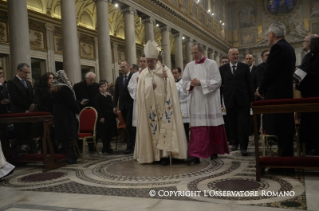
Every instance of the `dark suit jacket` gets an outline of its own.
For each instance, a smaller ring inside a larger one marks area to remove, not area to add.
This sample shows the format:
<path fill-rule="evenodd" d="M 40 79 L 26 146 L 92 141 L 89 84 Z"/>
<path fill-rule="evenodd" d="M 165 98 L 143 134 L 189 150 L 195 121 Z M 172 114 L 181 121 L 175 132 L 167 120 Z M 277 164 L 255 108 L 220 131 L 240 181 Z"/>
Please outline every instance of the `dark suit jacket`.
<path fill-rule="evenodd" d="M 27 87 L 29 88 L 26 89 L 20 79 L 15 76 L 12 80 L 9 80 L 7 84 L 8 92 L 10 96 L 10 109 L 12 113 L 23 113 L 27 110 L 28 110 L 30 106 L 33 102 L 33 91 L 31 83 L 27 80 L 26 79 Z"/>
<path fill-rule="evenodd" d="M 222 78 L 222 82 L 221 93 L 223 94 L 225 106 L 227 107 L 240 106 L 250 106 L 250 103 L 254 101 L 254 93 L 249 66 L 243 63 L 239 62 L 238 63 L 236 71 L 234 78 L 229 64 L 220 67 L 220 73 Z"/>
<path fill-rule="evenodd" d="M 95 96 L 98 92 L 98 84 L 96 83 L 88 87 L 85 80 L 75 84 L 73 88 L 75 93 L 77 102 L 81 109 L 88 106 L 93 106 L 93 101 Z M 88 103 L 84 106 L 81 105 L 82 99 L 89 99 Z"/>
<path fill-rule="evenodd" d="M 266 69 L 267 64 L 268 63 L 264 62 L 260 64 L 259 64 L 256 69 L 255 74 L 257 85 L 257 87 L 260 87 L 263 80 L 265 71 Z"/>
<path fill-rule="evenodd" d="M 312 53 L 310 52 L 308 52 L 304 57 L 302 61 L 302 64 L 298 67 L 301 69 L 305 71 L 306 73 L 307 69 L 305 67 L 309 65 L 310 61 L 310 60 L 312 57 Z"/>
<path fill-rule="evenodd" d="M 119 109 L 122 110 L 125 108 L 129 111 L 133 109 L 133 100 L 131 97 L 127 88 L 127 86 L 132 76 L 132 73 L 130 73 L 128 77 L 127 82 L 125 88 L 123 85 L 124 76 L 122 75 L 118 77 L 117 78 L 115 86 L 115 91 L 113 101 L 113 106 L 114 108 L 117 107 L 117 103 L 119 99 Z"/>
<path fill-rule="evenodd" d="M 307 74 L 304 79 L 300 82 L 299 88 L 303 97 L 319 97 L 319 53 L 315 53 L 313 56 L 312 55 L 308 61 L 308 64 L 303 67 L 303 70 L 307 72 Z"/>
<path fill-rule="evenodd" d="M 281 39 L 275 44 L 271 47 L 269 55 L 267 61 L 267 68 L 264 75 L 264 78 L 260 87 L 259 88 L 259 94 L 265 95 L 265 99 L 278 99 L 293 98 L 293 74 L 295 70 L 295 66 L 296 60 L 294 49 L 290 45 L 285 39 Z"/>
<path fill-rule="evenodd" d="M 251 73 L 251 77 L 253 86 L 254 93 L 257 88 L 257 81 L 256 76 L 257 66 L 253 65 L 252 69 L 250 73 Z"/>
<path fill-rule="evenodd" d="M 293 99 L 293 74 L 295 70 L 295 65 L 296 59 L 294 49 L 290 45 L 285 39 L 281 39 L 275 44 L 271 47 L 269 56 L 266 62 L 267 63 L 263 81 L 259 89 L 260 94 L 264 95 L 265 100 L 276 99 Z M 294 113 L 286 113 L 284 114 L 270 114 L 266 115 L 265 126 L 266 131 L 267 129 L 267 134 L 277 135 L 281 135 L 281 137 L 289 136 L 295 133 Z"/>

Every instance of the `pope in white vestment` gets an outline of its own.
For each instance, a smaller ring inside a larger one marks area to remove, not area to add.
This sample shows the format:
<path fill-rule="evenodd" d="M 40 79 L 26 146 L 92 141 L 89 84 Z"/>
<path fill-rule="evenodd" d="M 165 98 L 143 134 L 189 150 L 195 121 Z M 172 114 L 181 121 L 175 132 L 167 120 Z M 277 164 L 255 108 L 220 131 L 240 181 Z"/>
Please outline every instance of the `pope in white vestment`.
<path fill-rule="evenodd" d="M 144 48 L 144 52 L 149 66 L 140 72 L 137 88 L 136 98 L 137 116 L 137 128 L 135 149 L 134 154 L 134 158 L 140 163 L 151 163 L 154 161 L 160 161 L 161 158 L 165 158 L 171 155 L 173 158 L 182 159 L 187 159 L 187 144 L 185 132 L 183 126 L 181 111 L 174 78 L 171 72 L 167 67 L 163 68 L 162 66 L 156 64 L 158 60 L 158 53 L 157 44 L 149 41 Z"/>
<path fill-rule="evenodd" d="M 2 148 L 1 145 L 1 141 L 0 143 L 0 178 L 4 177 L 11 173 L 14 169 L 16 167 L 7 162 L 3 154 Z"/>
<path fill-rule="evenodd" d="M 192 54 L 195 60 L 187 64 L 184 71 L 182 79 L 184 92 L 191 95 L 190 102 L 190 119 L 191 131 L 188 154 L 190 157 L 197 158 L 197 164 L 200 157 L 206 158 L 218 154 L 229 153 L 222 112 L 221 108 L 220 93 L 219 89 L 221 85 L 221 78 L 218 67 L 215 61 L 208 59 L 202 55 L 202 51 L 198 50 L 198 44 L 193 44 L 192 49 Z"/>

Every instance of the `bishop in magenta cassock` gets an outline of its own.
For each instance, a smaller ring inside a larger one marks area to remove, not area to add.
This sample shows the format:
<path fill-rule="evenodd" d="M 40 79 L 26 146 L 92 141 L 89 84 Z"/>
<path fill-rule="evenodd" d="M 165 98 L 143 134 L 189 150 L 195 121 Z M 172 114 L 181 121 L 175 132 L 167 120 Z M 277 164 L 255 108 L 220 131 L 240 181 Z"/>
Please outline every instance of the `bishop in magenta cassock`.
<path fill-rule="evenodd" d="M 222 113 L 220 95 L 221 78 L 218 67 L 215 61 L 207 58 L 203 56 L 203 50 L 202 45 L 198 43 L 194 43 L 191 48 L 191 52 L 194 60 L 186 65 L 182 78 L 183 82 L 183 88 L 184 92 L 191 95 L 190 100 L 190 118 L 191 132 L 188 150 L 189 162 L 192 164 L 200 163 L 200 157 L 207 158 L 211 156 L 212 159 L 217 157 L 217 154 L 229 153 L 229 151 Z"/>

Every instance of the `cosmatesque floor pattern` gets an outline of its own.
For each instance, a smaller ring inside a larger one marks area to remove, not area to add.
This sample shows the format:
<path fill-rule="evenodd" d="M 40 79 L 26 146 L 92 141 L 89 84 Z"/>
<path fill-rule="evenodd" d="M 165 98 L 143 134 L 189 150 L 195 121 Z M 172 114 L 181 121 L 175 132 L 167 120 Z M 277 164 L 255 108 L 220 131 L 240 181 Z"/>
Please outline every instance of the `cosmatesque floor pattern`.
<path fill-rule="evenodd" d="M 17 167 L 14 173 L 8 177 L 0 181 L 0 211 L 57 210 L 69 211 L 88 210 L 202 210 L 211 210 L 215 208 L 221 210 L 319 210 L 319 171 L 297 171 L 292 174 L 265 173 L 260 182 L 255 182 L 255 165 L 253 143 L 251 138 L 247 157 L 242 157 L 239 151 L 235 151 L 228 155 L 220 155 L 216 160 L 202 159 L 200 164 L 189 166 L 183 161 L 173 160 L 173 166 L 163 166 L 159 164 L 140 164 L 133 160 L 132 155 L 126 155 L 122 153 L 125 148 L 125 143 L 118 143 L 118 148 L 112 155 L 106 154 L 98 155 L 88 153 L 84 163 L 79 159 L 77 164 L 50 171 L 42 174 L 41 166 L 32 164 Z M 273 194 L 282 194 L 277 196 Z"/>

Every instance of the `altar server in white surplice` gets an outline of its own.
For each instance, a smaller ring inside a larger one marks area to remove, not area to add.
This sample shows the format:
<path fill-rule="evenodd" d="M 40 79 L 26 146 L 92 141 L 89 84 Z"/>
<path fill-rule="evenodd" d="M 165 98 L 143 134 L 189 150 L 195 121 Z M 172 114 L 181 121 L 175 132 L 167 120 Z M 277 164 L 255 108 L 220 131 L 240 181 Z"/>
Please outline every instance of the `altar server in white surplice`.
<path fill-rule="evenodd" d="M 216 158 L 218 153 L 219 154 L 229 153 L 222 112 L 221 109 L 220 90 L 219 89 L 221 85 L 221 78 L 218 67 L 215 61 L 207 58 L 203 56 L 203 49 L 202 45 L 198 43 L 194 43 L 191 48 L 191 52 L 194 60 L 186 65 L 182 79 L 184 92 L 191 94 L 190 103 L 190 118 L 191 132 L 189 144 L 188 154 L 190 158 L 188 163 L 193 164 L 200 163 L 200 157 L 207 158 L 211 156 L 212 159 Z"/>
<path fill-rule="evenodd" d="M 134 101 L 133 106 L 132 124 L 134 130 L 136 131 L 137 119 L 136 101 L 137 84 L 138 82 L 139 75 L 142 70 L 146 68 L 146 59 L 143 55 L 141 58 L 140 56 L 140 67 L 139 71 L 135 72 L 132 76 L 130 81 L 129 82 L 128 86 L 128 90 L 131 96 Z"/>
<path fill-rule="evenodd" d="M 155 161 L 161 161 L 164 165 L 170 163 L 168 158 L 171 154 L 173 158 L 180 159 L 187 159 L 187 143 L 181 115 L 179 100 L 175 83 L 175 81 L 171 72 L 167 67 L 164 68 L 157 64 L 159 51 L 156 43 L 154 42 L 148 41 L 144 48 L 144 51 L 148 67 L 143 70 L 142 71 L 139 76 L 136 95 L 137 119 L 137 128 L 135 149 L 134 154 L 134 158 L 140 163 L 151 163 Z"/>
<path fill-rule="evenodd" d="M 181 68 L 177 67 L 173 69 L 173 74 L 175 81 L 177 89 L 181 110 L 183 121 L 185 131 L 187 139 L 187 142 L 189 142 L 189 120 L 190 122 L 189 115 L 189 105 L 190 95 L 188 95 L 184 93 L 182 85 L 183 85 L 183 81 L 181 77 L 182 75 L 182 73 Z"/>

